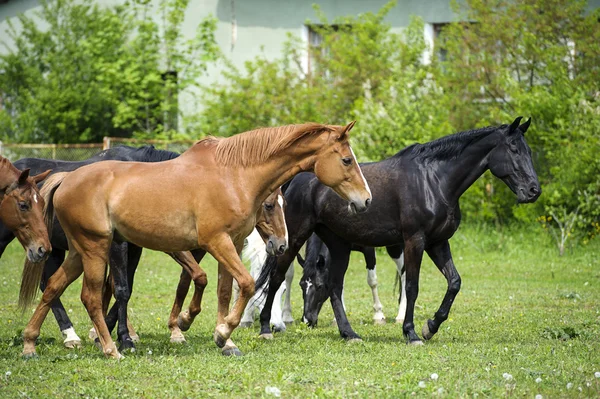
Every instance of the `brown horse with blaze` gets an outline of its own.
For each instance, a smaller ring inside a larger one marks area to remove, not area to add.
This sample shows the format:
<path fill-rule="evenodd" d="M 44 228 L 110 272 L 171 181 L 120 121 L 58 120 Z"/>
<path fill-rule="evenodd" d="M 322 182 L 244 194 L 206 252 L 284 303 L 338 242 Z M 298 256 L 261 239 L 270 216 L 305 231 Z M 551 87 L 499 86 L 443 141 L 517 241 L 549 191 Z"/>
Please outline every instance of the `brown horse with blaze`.
<path fill-rule="evenodd" d="M 55 211 L 69 241 L 69 253 L 63 264 L 50 280 L 41 301 L 24 332 L 24 356 L 35 355 L 35 343 L 51 302 L 63 292 L 65 288 L 83 272 L 84 280 L 81 297 L 96 329 L 105 355 L 117 358 L 121 356 L 111 338 L 102 314 L 102 291 L 111 240 L 127 241 L 143 247 L 166 252 L 186 251 L 199 248 L 211 254 L 219 263 L 217 326 L 214 333 L 214 342 L 222 349 L 236 348 L 230 336 L 239 323 L 243 311 L 254 292 L 254 281 L 239 258 L 244 239 L 256 225 L 257 211 L 267 196 L 299 172 L 312 170 L 320 180 L 348 202 L 351 210 L 361 212 L 367 209 L 371 201 L 371 193 L 350 147 L 348 134 L 354 123 L 342 126 L 309 123 L 271 128 L 263 128 L 226 138 L 209 137 L 198 142 L 178 158 L 160 163 L 113 162 L 107 161 L 85 166 L 47 184 L 48 217 Z M 233 277 L 240 287 L 240 297 L 229 313 Z M 36 284 L 22 291 L 21 299 L 24 304 L 33 297 L 28 291 L 35 292 Z"/>

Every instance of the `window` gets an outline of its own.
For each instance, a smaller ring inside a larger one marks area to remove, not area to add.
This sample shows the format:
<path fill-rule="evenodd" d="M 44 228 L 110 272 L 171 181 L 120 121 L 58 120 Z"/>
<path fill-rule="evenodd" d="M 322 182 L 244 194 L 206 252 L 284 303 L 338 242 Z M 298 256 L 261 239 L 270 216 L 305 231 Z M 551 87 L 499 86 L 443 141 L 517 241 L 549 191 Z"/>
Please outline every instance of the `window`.
<path fill-rule="evenodd" d="M 318 31 L 325 27 L 322 25 L 313 24 L 315 25 L 304 25 L 303 37 L 307 44 L 306 58 L 303 62 L 303 69 L 306 74 L 315 73 L 315 54 L 321 53 L 323 55 L 327 55 L 328 49 L 323 47 L 323 35 Z M 334 32 L 347 31 L 352 27 L 349 25 L 341 25 L 333 24 L 326 27 Z M 326 75 L 329 72 L 325 71 Z"/>

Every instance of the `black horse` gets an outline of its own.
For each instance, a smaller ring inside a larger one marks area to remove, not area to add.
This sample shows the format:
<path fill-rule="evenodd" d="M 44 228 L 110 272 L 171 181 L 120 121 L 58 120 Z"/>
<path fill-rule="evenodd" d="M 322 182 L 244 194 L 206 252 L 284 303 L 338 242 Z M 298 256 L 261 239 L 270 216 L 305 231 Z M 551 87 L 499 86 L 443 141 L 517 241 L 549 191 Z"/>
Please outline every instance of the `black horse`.
<path fill-rule="evenodd" d="M 308 173 L 296 175 L 285 194 L 287 205 L 285 211 L 289 234 L 289 250 L 279 258 L 269 257 L 257 282 L 257 287 L 261 287 L 270 279 L 268 295 L 261 316 L 261 335 L 270 333 L 270 311 L 274 295 L 283 280 L 285 271 L 313 230 L 325 242 L 332 255 L 328 292 L 341 336 L 348 340 L 361 339 L 351 328 L 342 305 L 341 296 L 352 243 L 375 247 L 385 246 L 405 254 L 407 308 L 403 325 L 403 333 L 410 344 L 423 344 L 413 325 L 414 306 L 418 295 L 418 281 L 423 252 L 427 252 L 434 263 L 447 279 L 448 288 L 440 307 L 433 319 L 426 322 L 422 330 L 425 339 L 431 339 L 448 315 L 453 302 L 460 288 L 461 280 L 453 262 L 448 241 L 457 229 L 461 219 L 458 198 L 487 170 L 502 180 L 516 194 L 519 203 L 534 202 L 542 192 L 532 163 L 531 152 L 524 137 L 531 120 L 520 125 L 520 116 L 512 124 L 484 128 L 458 133 L 424 144 L 415 144 L 380 162 L 361 165 L 362 170 L 373 193 L 373 204 L 366 212 L 359 214 L 349 212 L 346 205 Z"/>
<path fill-rule="evenodd" d="M 33 175 L 52 168 L 52 173 L 73 171 L 83 166 L 101 161 L 110 160 L 148 162 L 160 162 L 179 157 L 178 153 L 156 149 L 152 146 L 144 146 L 139 148 L 120 146 L 103 151 L 92 157 L 82 161 L 73 162 L 32 158 L 25 158 L 17 161 L 13 164 L 21 170 L 29 168 Z M 111 248 L 109 261 L 114 274 L 115 294 L 117 301 L 107 316 L 107 323 L 111 329 L 115 326 L 119 313 L 131 294 L 134 274 L 140 259 L 142 248 L 128 243 L 120 243 L 114 242 Z M 58 269 L 64 260 L 68 245 L 66 237 L 57 219 L 55 219 L 51 235 L 52 252 L 45 264 L 41 282 L 40 289 L 44 290 L 49 279 Z M 71 347 L 78 344 L 79 339 L 75 333 L 71 322 L 60 300 L 56 299 L 51 306 L 54 315 L 65 338 L 65 345 Z M 135 347 L 128 332 L 126 323 L 119 323 L 118 336 L 124 349 Z M 0 258 L 8 244 L 16 237 L 0 222 Z M 125 316 L 127 312 L 121 312 Z"/>

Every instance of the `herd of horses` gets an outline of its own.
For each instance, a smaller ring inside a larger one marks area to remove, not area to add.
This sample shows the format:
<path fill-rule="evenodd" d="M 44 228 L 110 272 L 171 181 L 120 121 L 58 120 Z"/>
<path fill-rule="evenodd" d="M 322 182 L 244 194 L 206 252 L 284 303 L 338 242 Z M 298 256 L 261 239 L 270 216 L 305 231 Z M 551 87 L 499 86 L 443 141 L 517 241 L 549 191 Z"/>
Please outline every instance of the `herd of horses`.
<path fill-rule="evenodd" d="M 135 275 L 143 248 L 165 252 L 183 267 L 168 324 L 172 342 L 185 342 L 184 334 L 199 313 L 208 275 L 199 265 L 207 251 L 218 261 L 218 314 L 213 339 L 224 355 L 242 355 L 230 336 L 237 325 L 252 325 L 254 306 L 260 303 L 260 337 L 272 339 L 271 325 L 281 331 L 291 319 L 289 292 L 294 259 L 298 258 L 305 271 L 300 283 L 304 300 L 303 321 L 314 326 L 323 303 L 330 299 L 341 336 L 347 340 L 359 340 L 346 315 L 343 300 L 343 283 L 351 250 L 364 252 L 373 296 L 376 323 L 385 321 L 377 291 L 375 247 L 385 247 L 397 266 L 401 281 L 398 321 L 409 344 L 423 344 L 413 324 L 422 256 L 425 251 L 447 280 L 448 288 L 438 311 L 422 328 L 423 339 L 431 339 L 448 315 L 462 282 L 453 262 L 448 241 L 460 224 L 459 197 L 488 169 L 515 193 L 519 203 L 534 202 L 542 193 L 524 136 L 531 122 L 519 117 L 513 123 L 453 134 L 425 144 L 415 144 L 382 161 L 359 165 L 348 141 L 354 122 L 344 126 L 311 123 L 258 129 L 226 138 L 206 137 L 181 154 L 146 147 L 116 147 L 79 163 L 28 158 L 11 163 L 3 158 L 0 164 L 0 255 L 16 236 L 27 252 L 18 301 L 22 310 L 31 304 L 39 288 L 44 293 L 23 333 L 23 357 L 36 356 L 35 343 L 48 312 L 51 308 L 69 347 L 82 345 L 59 298 L 68 285 L 83 274 L 81 299 L 94 325 L 90 334 L 107 357 L 120 358 L 123 350 L 134 349 L 137 335 L 126 315 Z M 287 306 L 273 323 L 272 310 L 287 274 Z M 255 270 L 251 276 L 240 258 L 245 241 Z M 192 281 L 195 290 L 187 311 L 181 310 Z M 117 326 L 118 350 L 110 333 Z M 237 298 L 230 309 L 234 280 Z M 109 311 L 108 306 L 113 294 L 116 301 Z M 305 258 L 298 252 L 306 245 Z"/>

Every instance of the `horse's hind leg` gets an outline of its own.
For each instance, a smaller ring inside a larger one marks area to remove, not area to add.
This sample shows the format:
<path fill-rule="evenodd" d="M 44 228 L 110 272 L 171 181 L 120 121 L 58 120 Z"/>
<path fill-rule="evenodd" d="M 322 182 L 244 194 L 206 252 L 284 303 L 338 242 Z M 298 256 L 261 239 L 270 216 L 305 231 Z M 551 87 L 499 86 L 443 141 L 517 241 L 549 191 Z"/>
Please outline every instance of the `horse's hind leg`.
<path fill-rule="evenodd" d="M 71 251 L 61 266 L 52 276 L 49 280 L 41 300 L 29 322 L 23 332 L 24 345 L 23 354 L 24 357 L 30 357 L 35 356 L 35 341 L 39 336 L 41 326 L 50 308 L 50 304 L 63 293 L 67 286 L 80 276 L 83 270 L 80 256 L 76 252 Z"/>
<path fill-rule="evenodd" d="M 69 349 L 77 348 L 81 347 L 81 340 L 76 333 L 64 307 L 59 298 L 56 298 L 51 304 L 51 309 L 58 324 L 64 340 L 63 345 Z M 49 279 L 58 269 L 65 259 L 65 251 L 57 248 L 54 248 L 44 266 L 42 277 L 40 284 L 40 288 L 42 292 L 45 290 Z"/>
<path fill-rule="evenodd" d="M 404 263 L 404 255 L 402 246 L 390 246 L 386 248 L 389 255 L 392 259 L 396 265 L 397 271 L 397 275 L 400 281 L 399 288 L 399 308 L 398 313 L 395 320 L 397 324 L 403 324 L 405 317 L 407 304 L 406 291 L 406 269 Z"/>
<path fill-rule="evenodd" d="M 428 340 L 432 338 L 434 334 L 438 331 L 441 324 L 448 318 L 450 310 L 455 298 L 459 291 L 461 286 L 461 279 L 454 265 L 451 254 L 450 247 L 448 241 L 445 241 L 426 251 L 432 260 L 447 280 L 447 290 L 440 307 L 434 316 L 433 320 L 429 319 L 424 325 L 422 331 L 424 339 Z"/>
<path fill-rule="evenodd" d="M 372 247 L 364 247 L 361 251 L 365 257 L 367 272 L 367 282 L 372 291 L 374 315 L 373 316 L 373 320 L 374 324 L 385 324 L 386 321 L 385 316 L 382 310 L 383 308 L 378 293 L 378 282 L 376 270 L 376 258 L 375 249 Z"/>
<path fill-rule="evenodd" d="M 294 263 L 292 262 L 289 267 L 287 273 L 286 271 L 285 278 L 286 288 L 283 307 L 282 312 L 282 316 L 283 322 L 287 325 L 293 324 L 294 320 L 292 315 L 291 302 L 291 289 L 293 281 L 294 273 Z"/>
<path fill-rule="evenodd" d="M 201 311 L 201 304 L 204 290 L 207 284 L 207 276 L 205 272 L 198 264 L 202 259 L 206 253 L 204 250 L 195 250 L 193 254 L 187 251 L 168 254 L 181 265 L 183 269 L 177 291 L 176 299 L 169 319 L 169 327 L 171 330 L 171 342 L 181 342 L 185 341 L 181 332 L 189 329 L 195 318 Z M 190 280 L 194 281 L 195 286 L 195 290 L 187 311 L 181 312 L 176 312 L 181 310 L 185 297 L 185 293 L 180 292 L 185 288 L 187 292 Z M 176 317 L 176 323 L 173 323 Z"/>

